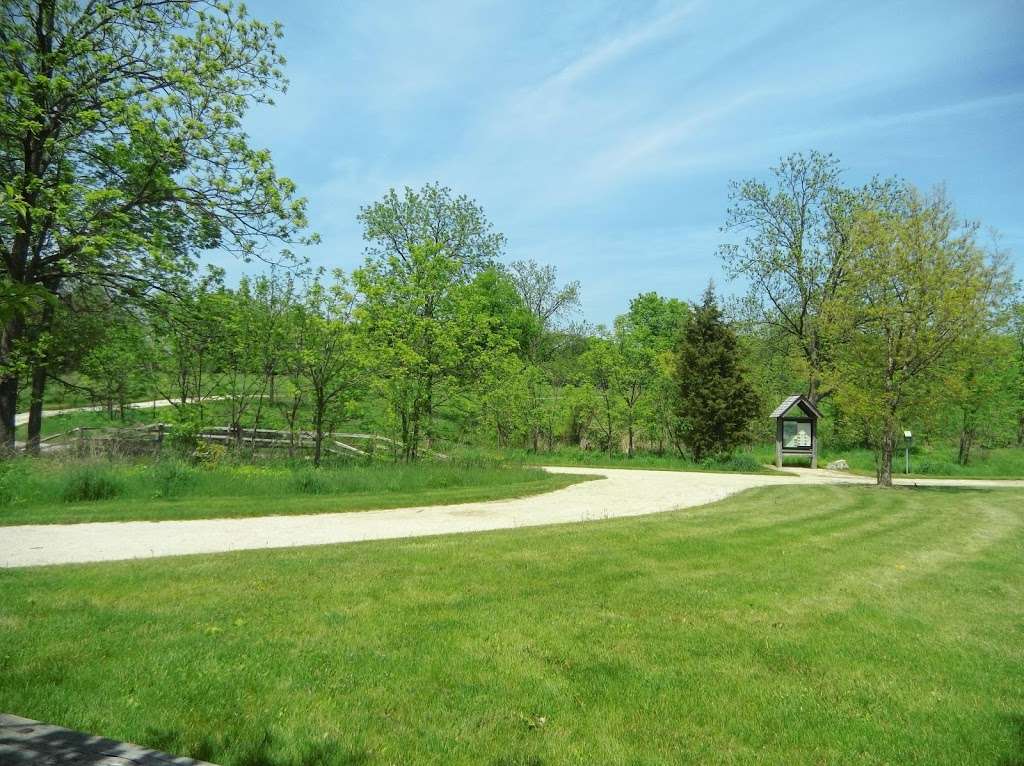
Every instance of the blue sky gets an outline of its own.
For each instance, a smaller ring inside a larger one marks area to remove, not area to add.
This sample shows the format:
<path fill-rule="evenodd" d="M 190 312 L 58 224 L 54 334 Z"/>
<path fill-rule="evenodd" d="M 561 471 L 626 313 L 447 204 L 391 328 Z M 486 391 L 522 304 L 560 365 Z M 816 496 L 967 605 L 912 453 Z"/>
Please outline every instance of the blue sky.
<path fill-rule="evenodd" d="M 297 180 L 323 244 L 306 252 L 314 263 L 350 269 L 361 263 L 364 244 L 355 217 L 359 207 L 380 197 L 389 188 L 438 181 L 475 198 L 508 239 L 508 258 L 532 258 L 558 266 L 561 277 L 581 281 L 585 318 L 605 323 L 625 309 L 631 296 L 649 290 L 687 299 L 697 298 L 710 277 L 730 292 L 715 257 L 730 179 L 764 175 L 782 154 L 814 148 L 836 154 L 853 184 L 875 174 L 900 175 L 924 188 L 943 181 L 962 214 L 996 229 L 1022 275 L 1024 254 L 1024 1 L 908 2 L 584 2 L 290 2 L 249 3 L 254 16 L 282 21 L 290 89 L 273 108 L 258 108 L 246 120 L 253 143 L 271 148 L 279 171 Z"/>

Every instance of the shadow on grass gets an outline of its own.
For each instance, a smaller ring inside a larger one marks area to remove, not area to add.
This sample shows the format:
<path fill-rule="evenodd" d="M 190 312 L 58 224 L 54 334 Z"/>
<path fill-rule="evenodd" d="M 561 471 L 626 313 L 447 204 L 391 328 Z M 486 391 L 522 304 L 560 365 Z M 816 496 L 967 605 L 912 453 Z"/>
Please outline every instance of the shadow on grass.
<path fill-rule="evenodd" d="M 1014 733 L 1015 743 L 1011 753 L 999 760 L 998 766 L 1024 766 L 1024 715 L 1014 715 L 1009 717 L 1009 721 Z"/>
<path fill-rule="evenodd" d="M 275 746 L 273 734 L 268 729 L 258 734 L 227 736 L 221 742 L 207 736 L 198 741 L 186 742 L 179 731 L 150 730 L 146 736 L 147 741 L 155 743 L 167 750 L 188 752 L 192 757 L 201 760 L 221 763 L 225 766 L 366 766 L 371 763 L 370 754 L 364 750 L 351 749 L 333 739 L 310 743 L 300 748 L 299 755 L 282 755 Z"/>
<path fill-rule="evenodd" d="M 167 752 L 12 716 L 0 716 L 0 766 L 27 766 L 44 763 L 65 763 L 77 766 L 104 766 L 116 762 L 132 766 L 211 766 L 214 759 L 225 758 L 221 763 L 225 766 L 365 766 L 370 763 L 370 754 L 363 750 L 353 750 L 334 740 L 326 739 L 298 748 L 298 755 L 281 755 L 275 752 L 273 737 L 268 730 L 254 736 L 238 737 L 235 742 L 228 738 L 220 742 L 208 737 L 187 743 L 181 731 L 151 730 L 144 737 L 150 744 Z M 169 755 L 169 752 L 188 752 L 191 757 Z"/>
<path fill-rule="evenodd" d="M 166 753 L 111 739 L 19 718 L 0 716 L 0 766 L 28 766 L 32 764 L 51 764 L 66 763 L 78 766 L 98 766 L 116 762 L 139 766 L 196 766 L 201 763 L 190 758 L 177 758 Z"/>
<path fill-rule="evenodd" d="M 540 757 L 534 756 L 527 756 L 511 757 L 507 756 L 498 759 L 492 762 L 491 766 L 544 766 L 544 762 Z"/>

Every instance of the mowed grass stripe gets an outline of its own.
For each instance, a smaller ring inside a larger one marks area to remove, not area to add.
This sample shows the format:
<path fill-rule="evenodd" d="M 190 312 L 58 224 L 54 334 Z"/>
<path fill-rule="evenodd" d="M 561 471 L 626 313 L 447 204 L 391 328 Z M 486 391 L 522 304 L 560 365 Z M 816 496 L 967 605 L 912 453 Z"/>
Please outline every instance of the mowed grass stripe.
<path fill-rule="evenodd" d="M 406 541 L 2 572 L 0 698 L 11 711 L 125 738 L 227 764 L 456 763 L 1013 763 L 1022 757 L 1018 726 L 1024 687 L 1024 563 L 1021 528 L 1024 492 L 875 491 L 857 487 L 793 487 L 751 491 L 705 509 L 594 523 Z"/>

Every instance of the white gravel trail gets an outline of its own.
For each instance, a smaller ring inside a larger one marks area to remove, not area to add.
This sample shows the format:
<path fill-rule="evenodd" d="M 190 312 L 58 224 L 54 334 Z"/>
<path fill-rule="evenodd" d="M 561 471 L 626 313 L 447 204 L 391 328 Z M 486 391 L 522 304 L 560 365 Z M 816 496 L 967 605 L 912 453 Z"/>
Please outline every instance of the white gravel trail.
<path fill-rule="evenodd" d="M 642 515 L 702 505 L 754 487 L 837 482 L 846 483 L 871 483 L 870 479 L 820 471 L 794 471 L 783 476 L 571 467 L 553 467 L 545 469 L 555 473 L 589 474 L 604 477 L 540 495 L 508 500 L 359 512 L 151 522 L 140 521 L 51 525 L 0 526 L 0 567 L 21 567 L 120 560 L 242 550 L 318 545 L 484 531 Z M 1024 487 L 1024 481 L 921 480 L 913 483 L 930 485 Z"/>

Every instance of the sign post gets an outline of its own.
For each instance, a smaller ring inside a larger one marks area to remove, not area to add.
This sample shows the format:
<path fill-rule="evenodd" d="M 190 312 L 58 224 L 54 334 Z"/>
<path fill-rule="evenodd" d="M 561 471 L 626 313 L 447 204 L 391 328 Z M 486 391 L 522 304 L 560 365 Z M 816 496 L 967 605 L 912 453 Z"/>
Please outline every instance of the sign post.
<path fill-rule="evenodd" d="M 910 474 L 910 449 L 912 445 L 913 436 L 911 431 L 905 429 L 904 433 L 905 441 L 905 473 Z"/>

